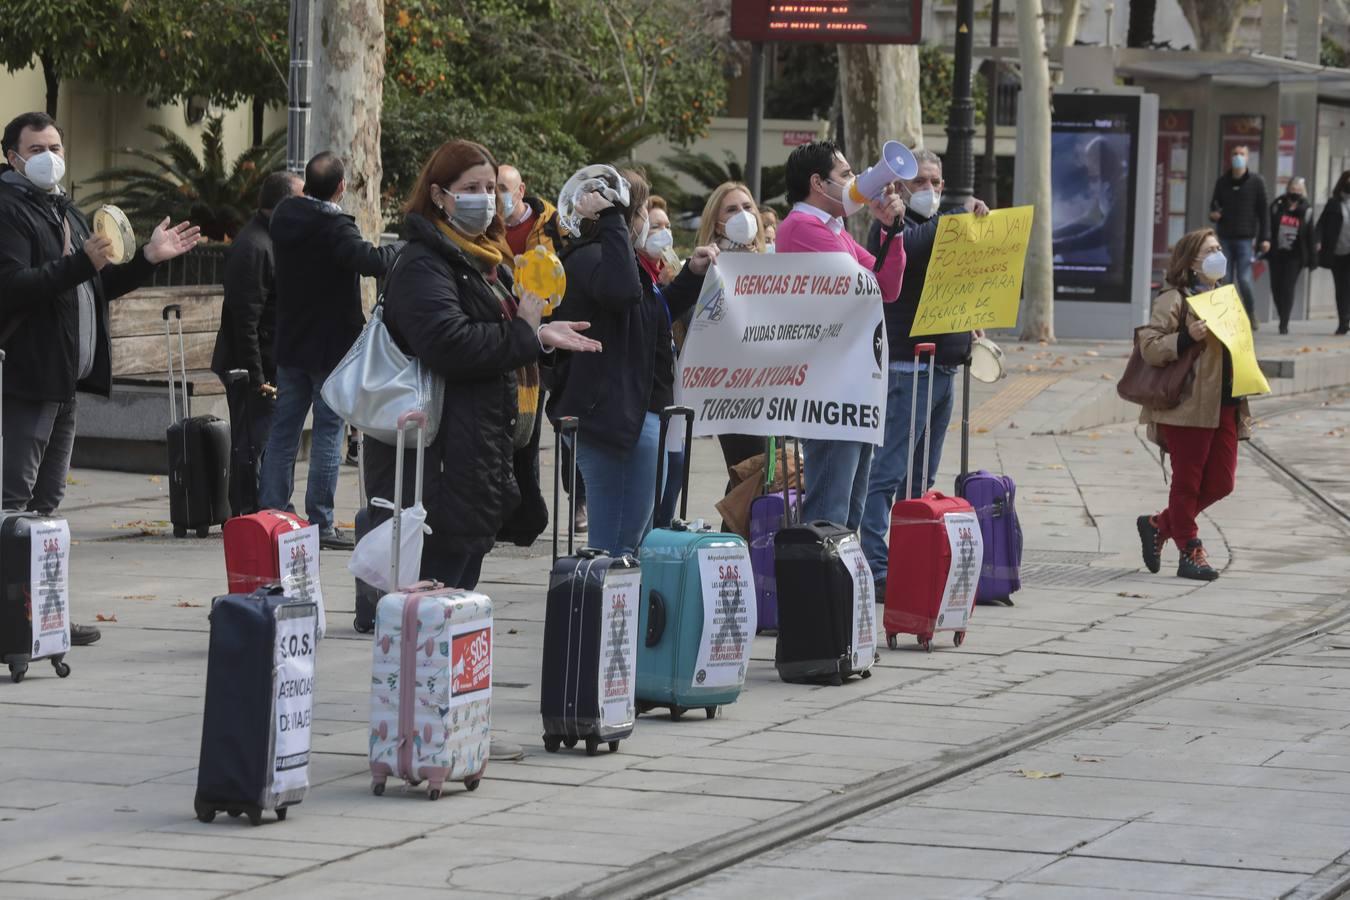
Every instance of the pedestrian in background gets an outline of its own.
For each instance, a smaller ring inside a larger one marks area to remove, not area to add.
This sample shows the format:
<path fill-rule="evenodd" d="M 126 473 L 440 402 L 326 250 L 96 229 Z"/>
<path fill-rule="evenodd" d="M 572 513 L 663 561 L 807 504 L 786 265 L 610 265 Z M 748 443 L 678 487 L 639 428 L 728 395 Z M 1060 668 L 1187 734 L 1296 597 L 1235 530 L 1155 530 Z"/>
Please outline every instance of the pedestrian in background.
<path fill-rule="evenodd" d="M 1337 335 L 1350 334 L 1350 169 L 1342 173 L 1326 203 L 1316 226 L 1316 239 L 1319 264 L 1330 271 L 1332 276 L 1338 317 Z"/>
<path fill-rule="evenodd" d="M 971 331 L 910 338 L 942 215 L 972 212 L 979 216 L 989 215 L 988 205 L 972 197 L 965 207 L 938 214 L 944 185 L 941 158 L 924 147 L 913 152 L 919 166 L 914 179 L 900 182 L 909 197 L 901 231 L 906 263 L 898 301 L 883 306 L 889 350 L 888 382 L 884 444 L 874 451 L 860 531 L 861 542 L 875 581 L 875 596 L 880 603 L 885 601 L 889 559 L 888 541 L 893 503 L 911 494 L 918 498 L 934 484 L 954 403 L 954 375 L 970 355 Z M 920 447 L 926 431 L 931 437 L 928 469 L 924 472 L 922 455 L 915 453 L 914 468 L 909 468 L 910 427 L 914 372 L 918 372 L 920 398 L 926 398 L 931 378 L 933 403 L 929 419 L 916 415 L 913 447 Z M 883 236 L 882 222 L 874 221 L 868 235 L 868 252 L 879 254 Z M 914 363 L 916 343 L 933 342 L 937 345 L 936 359 Z"/>
<path fill-rule="evenodd" d="M 223 277 L 223 300 L 220 323 L 210 368 L 225 385 L 231 425 L 230 502 L 233 516 L 247 515 L 258 511 L 258 482 L 260 457 L 268 439 L 276 396 L 276 369 L 274 348 L 276 315 L 276 297 L 273 246 L 269 231 L 272 211 L 283 199 L 300 194 L 303 180 L 293 172 L 274 172 L 265 179 L 259 193 L 257 211 L 234 238 L 227 249 Z M 235 383 L 228 375 L 233 370 L 246 370 L 247 378 Z"/>
<path fill-rule="evenodd" d="M 762 227 L 765 243 L 764 252 L 774 253 L 778 225 L 779 221 L 777 214 L 772 208 L 766 206 L 760 209 Z"/>
<path fill-rule="evenodd" d="M 673 238 L 666 200 L 654 194 L 648 201 L 649 234 L 645 245 L 638 252 L 639 263 L 653 280 L 654 289 L 661 295 L 663 286 L 668 286 L 680 270 L 678 257 L 673 250 Z M 668 451 L 665 470 L 667 474 L 662 496 L 654 515 L 654 527 L 668 527 L 673 520 L 683 485 L 682 476 L 686 454 L 692 449 L 681 446 L 679 450 Z M 675 359 L 681 353 L 693 311 L 692 306 L 685 314 L 671 323 Z M 677 428 L 676 435 L 682 434 Z"/>
<path fill-rule="evenodd" d="M 585 217 L 579 238 L 562 251 L 568 284 L 559 314 L 592 323 L 591 335 L 605 346 L 601 353 L 576 355 L 559 363 L 567 368 L 560 394 L 550 401 L 550 418 L 579 417 L 577 460 L 585 478 L 590 519 L 589 545 L 615 555 L 635 552 L 651 526 L 654 511 L 660 412 L 674 400 L 674 354 L 671 323 L 696 303 L 706 272 L 718 255 L 717 247 L 698 247 L 673 280 L 658 293 L 649 272 L 638 262 L 638 249 L 646 246 L 650 231 L 647 181 L 633 170 L 618 173 L 628 183 L 628 206 L 619 206 L 595 190 L 577 199 L 577 210 Z"/>
<path fill-rule="evenodd" d="M 323 383 L 355 342 L 365 324 L 359 278 L 384 275 L 403 242 L 378 247 L 364 240 L 353 216 L 344 213 L 338 204 L 346 188 L 344 165 L 337 155 L 326 150 L 313 157 L 306 166 L 302 195 L 282 201 L 273 212 L 269 230 L 273 241 L 277 303 L 276 357 L 278 397 L 268 443 L 263 457 L 259 501 L 263 508 L 293 510 L 294 468 L 306 417 L 314 411 L 305 506 L 306 518 L 320 529 L 320 545 L 328 549 L 353 549 L 353 539 L 336 526 L 334 508 L 344 423 L 320 396 Z"/>
<path fill-rule="evenodd" d="M 1137 332 L 1140 355 L 1149 365 L 1161 367 L 1177 361 L 1193 344 L 1204 343 L 1204 349 L 1194 361 L 1189 389 L 1174 409 L 1143 409 L 1139 420 L 1148 426 L 1148 435 L 1172 456 L 1172 478 L 1167 508 L 1159 514 L 1139 516 L 1137 523 L 1145 566 L 1155 574 L 1161 569 L 1161 549 L 1171 539 L 1182 552 L 1177 577 L 1210 581 L 1220 576 L 1210 563 L 1198 534 L 1197 515 L 1231 493 L 1235 485 L 1238 441 L 1250 438 L 1250 413 L 1246 399 L 1233 397 L 1233 371 L 1230 353 L 1188 306 L 1186 297 L 1213 289 L 1223 278 L 1229 266 L 1216 235 L 1208 228 L 1187 233 L 1175 245 L 1165 274 L 1168 287 L 1154 301 L 1150 322 Z"/>
<path fill-rule="evenodd" d="M 1316 267 L 1315 237 L 1313 233 L 1311 205 L 1306 196 L 1306 183 L 1304 177 L 1296 176 L 1289 181 L 1286 192 L 1275 200 L 1270 209 L 1270 233 L 1273 239 L 1267 258 L 1270 265 L 1272 294 L 1279 318 L 1279 334 L 1287 334 L 1298 278 L 1304 267 L 1310 270 Z"/>
<path fill-rule="evenodd" d="M 1252 279 L 1252 265 L 1255 249 L 1263 254 L 1269 251 L 1269 212 L 1266 188 L 1262 177 L 1248 168 L 1249 151 L 1246 146 L 1236 146 L 1232 151 L 1230 169 L 1219 176 L 1216 182 L 1210 204 L 1210 220 L 1216 223 L 1215 228 L 1221 248 L 1229 262 L 1228 283 L 1236 285 L 1254 331 L 1259 328 L 1254 309 L 1254 289 Z"/>

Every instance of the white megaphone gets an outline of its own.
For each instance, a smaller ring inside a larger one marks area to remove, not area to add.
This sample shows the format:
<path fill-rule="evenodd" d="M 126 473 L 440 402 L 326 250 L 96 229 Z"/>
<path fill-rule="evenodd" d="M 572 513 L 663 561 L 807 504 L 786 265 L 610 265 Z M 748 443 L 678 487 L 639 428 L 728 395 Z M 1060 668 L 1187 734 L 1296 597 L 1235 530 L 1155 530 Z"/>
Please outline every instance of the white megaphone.
<path fill-rule="evenodd" d="M 910 180 L 918 175 L 918 163 L 912 152 L 898 141 L 887 141 L 883 146 L 880 161 L 852 179 L 845 190 L 843 198 L 846 214 L 851 214 L 867 206 L 869 202 L 883 195 L 887 185 L 896 180 Z"/>

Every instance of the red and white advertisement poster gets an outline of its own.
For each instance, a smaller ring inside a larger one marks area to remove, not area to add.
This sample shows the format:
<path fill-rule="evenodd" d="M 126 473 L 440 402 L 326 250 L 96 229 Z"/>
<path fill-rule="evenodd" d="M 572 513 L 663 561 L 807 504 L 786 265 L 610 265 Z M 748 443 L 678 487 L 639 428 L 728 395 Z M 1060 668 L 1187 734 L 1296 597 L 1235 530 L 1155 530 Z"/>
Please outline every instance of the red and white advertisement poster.
<path fill-rule="evenodd" d="M 1284 193 L 1295 172 L 1298 132 L 1298 122 L 1282 122 L 1280 128 L 1280 136 L 1278 144 L 1276 191 L 1277 196 Z"/>
<path fill-rule="evenodd" d="M 1153 227 L 1153 271 L 1158 272 L 1165 270 L 1173 246 L 1186 231 L 1188 181 L 1193 122 L 1193 113 L 1188 110 L 1161 110 L 1159 116 Z"/>
<path fill-rule="evenodd" d="M 450 705 L 455 706 L 490 696 L 492 660 L 492 623 L 490 619 L 481 619 L 451 625 L 450 669 Z"/>

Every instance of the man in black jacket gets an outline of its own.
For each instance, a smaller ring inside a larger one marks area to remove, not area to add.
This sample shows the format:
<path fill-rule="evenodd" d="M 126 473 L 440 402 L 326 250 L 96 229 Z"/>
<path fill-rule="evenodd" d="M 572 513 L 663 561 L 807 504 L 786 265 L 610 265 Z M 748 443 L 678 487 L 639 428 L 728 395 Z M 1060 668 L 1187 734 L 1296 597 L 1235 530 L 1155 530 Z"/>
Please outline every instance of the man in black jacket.
<path fill-rule="evenodd" d="M 212 359 L 212 369 L 226 386 L 231 425 L 230 503 L 235 517 L 258 511 L 258 461 L 268 439 L 276 393 L 275 385 L 276 369 L 274 350 L 276 303 L 272 241 L 268 229 L 273 210 L 283 199 L 300 194 L 303 180 L 292 172 L 274 172 L 265 179 L 259 193 L 259 209 L 234 238 L 227 252 L 224 271 L 221 322 Z M 235 382 L 228 375 L 233 370 L 244 370 L 248 377 Z"/>
<path fill-rule="evenodd" d="M 62 502 L 75 434 L 77 390 L 109 396 L 112 378 L 107 302 L 149 282 L 154 266 L 189 251 L 198 241 L 199 230 L 185 222 L 171 229 L 167 217 L 130 262 L 110 265 L 111 242 L 91 235 L 89 225 L 60 187 L 65 171 L 63 134 L 50 117 L 37 112 L 20 115 L 6 125 L 0 143 L 6 162 L 0 166 L 0 346 L 7 353 L 2 426 L 6 444 L 3 467 L 3 508 L 53 514 Z M 88 644 L 100 638 L 98 628 L 72 625 L 72 644 Z"/>
<path fill-rule="evenodd" d="M 1236 285 L 1254 331 L 1259 327 L 1254 312 L 1254 290 L 1251 273 L 1254 241 L 1262 254 L 1269 251 L 1269 210 L 1265 184 L 1260 175 L 1248 169 L 1248 149 L 1245 145 L 1233 148 L 1230 169 L 1219 176 L 1212 196 L 1210 218 L 1215 224 L 1215 229 L 1228 263 L 1227 283 Z"/>
<path fill-rule="evenodd" d="M 264 508 L 291 509 L 295 461 L 306 417 L 313 408 L 312 442 L 305 505 L 306 517 L 321 530 L 321 546 L 331 549 L 351 549 L 354 541 L 335 527 L 334 500 L 341 455 L 342 419 L 323 402 L 320 392 L 324 381 L 357 339 L 366 321 L 361 304 L 360 277 L 384 275 L 403 242 L 379 248 L 363 239 L 353 217 L 344 213 L 338 205 L 346 186 L 343 162 L 333 153 L 324 151 L 307 163 L 302 195 L 282 201 L 273 212 L 269 230 L 273 243 L 277 305 L 276 355 L 278 400 L 262 466 L 259 501 Z"/>
<path fill-rule="evenodd" d="M 888 565 L 887 537 L 894 500 L 905 497 L 911 480 L 916 498 L 932 486 L 940 461 L 943 442 L 953 408 L 953 377 L 970 353 L 970 332 L 911 338 L 910 333 L 921 297 L 939 225 L 939 208 L 943 185 L 941 159 L 931 151 L 923 148 L 914 151 L 919 165 L 915 178 L 902 183 L 909 193 L 901 235 L 906 255 L 905 273 L 897 302 L 883 305 L 889 349 L 888 392 L 883 446 L 874 451 L 860 531 L 863 548 L 875 578 L 877 602 L 885 602 Z M 930 419 L 915 415 L 915 458 L 912 472 L 908 464 L 914 372 L 919 371 L 919 402 L 921 410 L 927 399 L 928 379 L 932 379 L 933 408 Z M 936 344 L 936 365 L 927 360 L 915 366 L 915 344 L 930 341 Z M 879 254 L 882 230 L 877 221 L 869 234 L 868 249 L 873 255 Z M 973 198 L 966 209 L 952 209 L 948 213 L 972 212 L 982 217 L 990 211 L 985 203 Z M 931 436 L 929 465 L 925 473 L 920 448 L 926 431 Z"/>

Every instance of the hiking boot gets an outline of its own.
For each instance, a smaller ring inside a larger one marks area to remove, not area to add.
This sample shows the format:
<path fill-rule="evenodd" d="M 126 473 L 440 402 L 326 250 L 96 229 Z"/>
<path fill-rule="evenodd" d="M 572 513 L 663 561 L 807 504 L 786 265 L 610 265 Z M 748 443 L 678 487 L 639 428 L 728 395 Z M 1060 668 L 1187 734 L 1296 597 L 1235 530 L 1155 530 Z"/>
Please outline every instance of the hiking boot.
<path fill-rule="evenodd" d="M 335 527 L 329 531 L 320 534 L 320 549 L 339 550 L 353 550 L 355 545 L 354 539 L 344 531 Z"/>
<path fill-rule="evenodd" d="M 92 644 L 100 640 L 101 636 L 101 631 L 95 626 L 71 624 L 71 642 L 72 646 L 84 646 Z"/>
<path fill-rule="evenodd" d="M 1137 527 L 1141 541 L 1143 561 L 1149 571 L 1155 574 L 1160 573 L 1161 563 L 1161 551 L 1163 543 L 1160 533 L 1152 516 L 1144 515 L 1137 518 Z"/>
<path fill-rule="evenodd" d="M 1178 577 L 1206 581 L 1213 581 L 1219 577 L 1219 572 L 1209 564 L 1202 542 L 1198 539 L 1190 540 L 1182 554 L 1177 573 Z"/>

